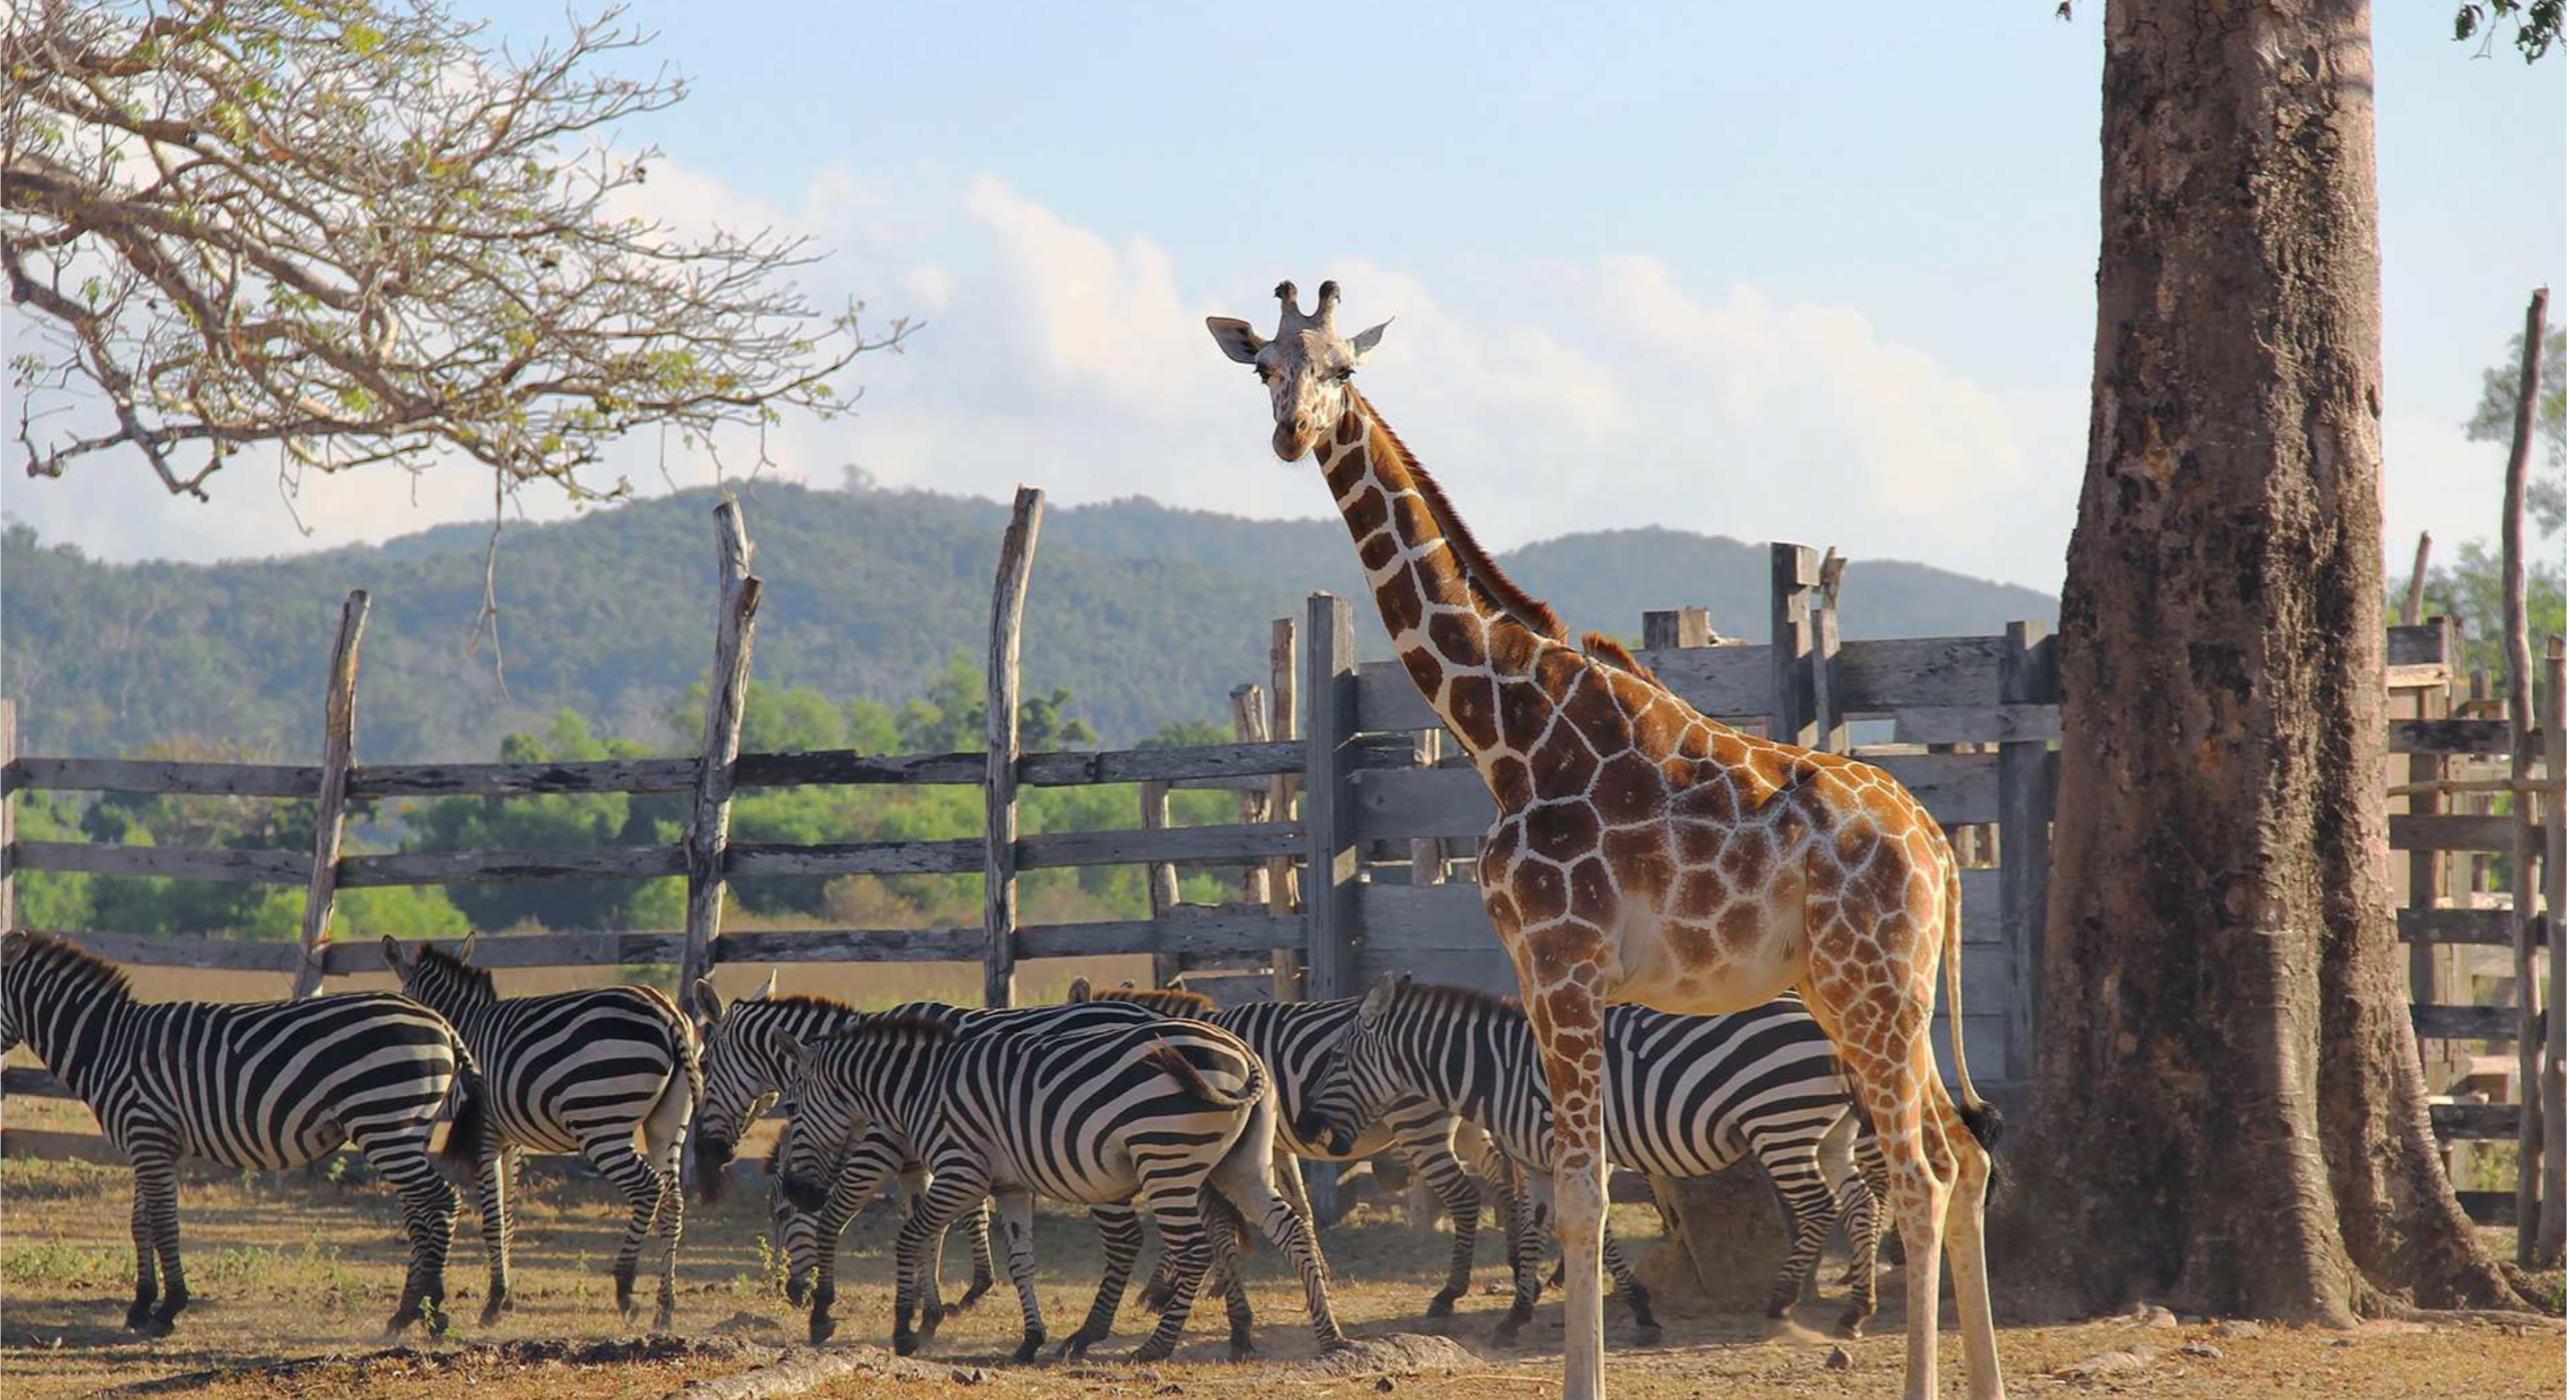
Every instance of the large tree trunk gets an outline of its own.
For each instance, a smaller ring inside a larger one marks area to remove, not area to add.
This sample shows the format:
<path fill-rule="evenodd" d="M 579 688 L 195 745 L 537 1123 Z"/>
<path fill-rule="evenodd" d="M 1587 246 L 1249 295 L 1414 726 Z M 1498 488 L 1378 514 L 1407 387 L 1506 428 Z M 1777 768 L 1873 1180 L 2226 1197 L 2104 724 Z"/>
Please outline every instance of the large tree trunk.
<path fill-rule="evenodd" d="M 2396 1296 L 2436 1305 L 2519 1303 L 2472 1241 L 2435 1154 L 2389 903 L 2385 811 L 2378 245 L 2368 4 L 2337 0 L 2214 5 L 2119 0 L 2107 6 L 2099 314 L 2089 456 L 2062 604 L 2061 657 L 2066 706 L 2035 1113 L 2004 1227 L 2017 1267 L 2096 1308 L 2143 1296 L 2226 1313 L 2342 1323 Z"/>

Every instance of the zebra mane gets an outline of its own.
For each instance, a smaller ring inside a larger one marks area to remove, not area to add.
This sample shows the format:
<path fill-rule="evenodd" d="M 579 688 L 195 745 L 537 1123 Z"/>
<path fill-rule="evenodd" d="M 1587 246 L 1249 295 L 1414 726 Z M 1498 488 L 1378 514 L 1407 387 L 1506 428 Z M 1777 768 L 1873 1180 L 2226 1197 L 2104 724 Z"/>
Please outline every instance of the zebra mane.
<path fill-rule="evenodd" d="M 903 1039 L 933 1044 L 949 1043 L 958 1039 L 955 1029 L 949 1024 L 922 1016 L 889 1014 L 867 1017 L 857 1023 L 823 1036 L 814 1037 L 802 1045 L 806 1056 L 826 1046 Z"/>
<path fill-rule="evenodd" d="M 435 967 L 452 975 L 466 991 L 485 996 L 495 996 L 495 985 L 490 971 L 475 966 L 462 958 L 429 944 L 420 949 L 419 964 L 422 968 Z"/>
<path fill-rule="evenodd" d="M 23 939 L 25 951 L 19 957 L 37 962 L 50 970 L 70 976 L 80 986 L 94 993 L 130 999 L 133 994 L 127 973 L 115 963 L 64 938 L 40 932 L 20 931 L 11 936 Z"/>
<path fill-rule="evenodd" d="M 1394 1005 L 1433 1012 L 1490 1013 L 1508 1016 L 1521 1016 L 1522 1005 L 1515 998 L 1499 996 L 1476 988 L 1445 984 L 1401 983 Z"/>
<path fill-rule="evenodd" d="M 1199 1019 L 1211 1016 L 1219 1009 L 1208 995 L 1181 988 L 1153 988 L 1122 987 L 1093 990 L 1087 1000 L 1100 1002 L 1113 1001 L 1140 1005 L 1172 1016 Z"/>

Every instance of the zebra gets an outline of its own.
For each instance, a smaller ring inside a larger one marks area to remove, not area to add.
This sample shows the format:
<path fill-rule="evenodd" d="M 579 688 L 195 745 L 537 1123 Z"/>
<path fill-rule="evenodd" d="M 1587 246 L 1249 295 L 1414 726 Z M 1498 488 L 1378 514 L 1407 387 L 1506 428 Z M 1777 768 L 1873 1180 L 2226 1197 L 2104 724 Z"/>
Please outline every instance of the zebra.
<path fill-rule="evenodd" d="M 791 1078 L 784 1043 L 812 1041 L 888 1018 L 935 1021 L 966 1037 L 1004 1030 L 1065 1030 L 1158 1021 L 1160 1013 L 1137 1005 L 1109 1003 L 984 1010 L 923 1001 L 872 1014 L 822 996 L 778 996 L 772 974 L 763 989 L 725 1004 L 708 980 L 698 980 L 692 999 L 705 1034 L 704 1091 L 695 1138 L 699 1197 L 716 1201 L 740 1137 Z M 914 1205 L 925 1195 L 925 1174 L 916 1156 L 890 1134 L 869 1130 L 852 1138 L 826 1199 L 817 1210 L 800 1210 L 779 1196 L 776 1233 L 788 1264 L 787 1297 L 798 1305 L 801 1280 L 809 1277 L 809 1339 L 816 1346 L 834 1332 L 835 1258 L 838 1235 L 887 1180 L 899 1179 Z M 973 1283 L 950 1310 L 967 1309 L 994 1285 L 995 1275 L 984 1212 L 973 1210 L 963 1220 L 974 1259 Z M 924 1281 L 924 1315 L 932 1326 L 946 1312 L 932 1267 Z M 1100 1229 L 1122 1228 L 1107 1214 L 1099 1215 Z M 941 1230 L 933 1246 L 941 1254 Z"/>
<path fill-rule="evenodd" d="M 1522 1194 L 1470 1168 L 1454 1150 L 1461 1119 L 1443 1107 L 1414 1096 L 1399 1096 L 1342 1153 L 1299 1133 L 1295 1127 L 1315 1088 L 1320 1070 L 1355 1022 L 1362 998 L 1341 998 L 1315 1002 L 1257 1002 L 1223 1010 L 1199 993 L 1180 989 L 1096 988 L 1083 976 L 1071 984 L 1068 1001 L 1127 1000 L 1216 1025 L 1238 1036 L 1260 1055 L 1272 1072 L 1281 1109 L 1277 1143 L 1292 1157 L 1334 1162 L 1364 1159 L 1387 1149 L 1397 1151 L 1424 1182 L 1454 1223 L 1446 1281 L 1428 1304 L 1427 1317 L 1446 1317 L 1470 1289 L 1484 1189 L 1494 1196 L 1510 1252 L 1518 1240 L 1511 1226 Z M 1279 1161 L 1277 1177 L 1297 1211 L 1316 1229 L 1296 1165 Z M 1166 1287 L 1162 1276 L 1144 1292 L 1144 1302 L 1156 1303 Z"/>
<path fill-rule="evenodd" d="M 508 1196 L 523 1151 L 579 1153 L 624 1194 L 631 1213 L 613 1265 L 617 1311 L 629 1323 L 638 1311 L 633 1295 L 640 1252 L 655 1223 L 663 1251 L 653 1330 L 667 1331 L 674 1317 L 676 1260 L 685 1222 L 679 1156 L 702 1085 L 695 1031 L 668 996 L 654 988 L 623 985 L 528 997 L 500 998 L 489 972 L 470 965 L 476 937 L 467 937 L 457 953 L 385 937 L 380 947 L 406 995 L 444 1016 L 463 1036 L 486 1077 L 491 1128 L 477 1165 L 479 1203 L 490 1266 L 490 1286 L 480 1322 L 488 1327 L 510 1308 Z"/>
<path fill-rule="evenodd" d="M 136 1287 L 125 1326 L 151 1337 L 167 1336 L 190 1299 L 179 1248 L 177 1163 L 194 1156 L 244 1170 L 277 1170 L 306 1164 L 351 1141 L 402 1196 L 409 1270 L 386 1334 L 394 1337 L 422 1318 L 431 1337 L 446 1331 L 444 1267 L 460 1202 L 439 1167 L 461 1174 L 483 1149 L 484 1096 L 467 1042 L 436 1012 L 392 993 L 345 994 L 278 1003 L 140 1002 L 122 969 L 62 938 L 14 930 L 0 936 L 0 1054 L 23 1043 L 93 1110 L 107 1139 L 133 1166 Z M 432 1165 L 430 1144 L 436 1117 L 451 1101 L 455 1115 L 444 1150 Z"/>
<path fill-rule="evenodd" d="M 1840 1208 L 1820 1165 L 1820 1142 L 1855 1112 L 1832 1045 L 1795 996 L 1788 994 L 1756 1009 L 1716 1016 L 1679 1016 L 1633 1006 L 1609 1007 L 1605 1023 L 1607 1152 L 1612 1161 L 1660 1180 L 1709 1175 L 1752 1153 L 1770 1177 L 1795 1234 L 1768 1300 L 1768 1315 L 1779 1319 L 1796 1300 Z M 1311 1102 L 1301 1131 L 1339 1146 L 1382 1105 L 1401 1095 L 1422 1096 L 1474 1121 L 1541 1190 L 1551 1159 L 1551 1094 L 1533 1047 L 1530 1027 L 1519 1005 L 1472 989 L 1412 984 L 1394 975 L 1374 985 Z M 1849 1183 L 1848 1236 L 1856 1262 L 1843 1330 L 1856 1335 L 1875 1309 L 1873 1270 L 1882 1224 L 1872 1187 Z M 1659 1334 L 1646 1291 L 1608 1233 L 1606 1262 L 1646 1344 Z M 1508 1341 L 1528 1318 L 1538 1287 L 1530 1269 L 1519 1266 L 1515 1301 L 1497 1335 Z M 1855 1149 L 1877 1180 L 1886 1178 L 1867 1133 Z M 1529 1238 L 1519 1246 L 1519 1257 L 1538 1257 Z"/>
<path fill-rule="evenodd" d="M 1084 1030 L 958 1036 L 948 1024 L 896 1018 L 785 1052 L 800 1061 L 791 1092 L 798 1111 L 786 1132 L 784 1185 L 799 1206 L 817 1208 L 826 1193 L 825 1172 L 861 1123 L 882 1127 L 915 1147 L 934 1183 L 901 1228 L 896 1259 L 895 1350 L 912 1355 L 934 1329 L 911 1329 L 926 1246 L 956 1215 L 995 1194 L 1025 1326 L 1016 1359 L 1031 1360 L 1046 1340 L 1031 1255 L 1032 1200 L 1038 1194 L 1105 1211 L 1108 1275 L 1087 1321 L 1062 1349 L 1074 1356 L 1107 1334 L 1140 1237 L 1129 1204 L 1137 1197 L 1159 1228 L 1176 1280 L 1157 1327 L 1132 1358 L 1147 1362 L 1171 1355 L 1199 1286 L 1219 1254 L 1226 1267 L 1233 1356 L 1247 1351 L 1245 1292 L 1238 1280 L 1232 1232 L 1251 1219 L 1301 1273 L 1312 1326 L 1323 1351 L 1343 1349 L 1316 1241 L 1273 1182 L 1275 1100 L 1267 1067 L 1242 1040 L 1213 1026 L 1176 1019 Z"/>

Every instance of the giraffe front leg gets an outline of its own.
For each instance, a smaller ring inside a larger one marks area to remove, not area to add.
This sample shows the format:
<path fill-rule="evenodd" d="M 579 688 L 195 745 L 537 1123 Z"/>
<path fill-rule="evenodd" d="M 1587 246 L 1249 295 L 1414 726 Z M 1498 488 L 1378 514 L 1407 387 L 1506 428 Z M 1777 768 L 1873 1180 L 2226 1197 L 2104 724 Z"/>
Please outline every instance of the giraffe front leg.
<path fill-rule="evenodd" d="M 1582 963 L 1554 973 L 1526 1003 L 1554 1104 L 1552 1182 L 1565 1277 L 1564 1354 L 1564 1400 L 1600 1400 L 1603 1390 L 1602 1268 L 1607 1166 L 1604 1150 L 1604 1106 L 1603 1001 L 1593 985 L 1600 979 L 1592 964 Z"/>

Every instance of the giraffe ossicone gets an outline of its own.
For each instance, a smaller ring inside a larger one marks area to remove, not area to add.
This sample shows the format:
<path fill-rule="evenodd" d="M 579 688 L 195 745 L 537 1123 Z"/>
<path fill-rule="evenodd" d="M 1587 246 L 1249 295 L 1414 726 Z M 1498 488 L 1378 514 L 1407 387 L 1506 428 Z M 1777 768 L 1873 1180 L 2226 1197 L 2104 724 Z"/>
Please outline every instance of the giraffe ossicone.
<path fill-rule="evenodd" d="M 1612 1001 L 1696 1015 L 1743 1009 L 1795 987 L 1836 1045 L 1890 1165 L 1893 1201 L 1908 1255 L 1908 1397 L 1935 1393 L 1936 1299 L 1947 1242 L 1973 1400 L 2003 1395 L 1986 1284 L 1983 1207 L 1998 1118 L 1972 1086 L 1962 1045 L 1958 867 L 1943 832 L 1913 795 L 1875 766 L 1746 734 L 1697 712 L 1608 637 L 1572 640 L 1554 612 L 1516 586 L 1478 544 L 1435 481 L 1352 383 L 1384 327 L 1343 338 L 1334 329 L 1340 289 L 1330 281 L 1306 315 L 1290 282 L 1277 286 L 1281 317 L 1271 339 L 1233 317 L 1206 321 L 1223 354 L 1255 369 L 1272 399 L 1274 452 L 1286 462 L 1312 455 L 1349 529 L 1388 634 L 1412 680 L 1465 750 L 1499 805 L 1478 863 L 1483 903 L 1514 964 L 1555 1102 L 1556 1210 L 1568 1264 L 1566 1396 L 1594 1400 L 1602 1394 L 1603 1010 Z M 1960 1098 L 1942 1085 L 1930 1039 L 1938 963 L 1944 973 Z"/>

